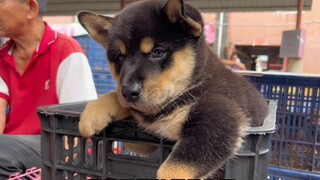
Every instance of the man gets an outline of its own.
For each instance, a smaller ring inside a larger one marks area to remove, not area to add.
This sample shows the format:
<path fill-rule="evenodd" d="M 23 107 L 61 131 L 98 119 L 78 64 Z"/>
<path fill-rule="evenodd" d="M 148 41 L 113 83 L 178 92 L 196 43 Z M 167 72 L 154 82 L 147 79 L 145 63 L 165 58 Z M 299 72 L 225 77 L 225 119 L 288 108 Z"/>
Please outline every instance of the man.
<path fill-rule="evenodd" d="M 44 105 L 78 101 L 95 99 L 97 96 L 90 67 L 86 58 L 79 44 L 73 39 L 53 31 L 42 19 L 45 9 L 46 0 L 0 0 L 0 38 L 6 37 L 10 39 L 0 50 L 0 132 L 6 135 L 0 135 L 0 179 L 5 178 L 10 174 L 23 171 L 34 166 L 41 167 L 40 148 L 40 140 L 41 126 L 40 121 L 36 113 L 38 107 Z"/>

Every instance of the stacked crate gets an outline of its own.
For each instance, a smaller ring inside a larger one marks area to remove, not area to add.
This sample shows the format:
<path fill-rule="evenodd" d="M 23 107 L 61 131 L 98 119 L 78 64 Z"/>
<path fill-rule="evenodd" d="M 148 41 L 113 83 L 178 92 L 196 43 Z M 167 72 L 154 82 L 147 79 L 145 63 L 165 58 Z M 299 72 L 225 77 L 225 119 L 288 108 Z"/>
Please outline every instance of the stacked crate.
<path fill-rule="evenodd" d="M 265 98 L 270 99 L 277 100 L 278 104 L 277 103 L 278 108 L 276 117 L 276 121 L 278 128 L 277 132 L 272 135 L 271 140 L 271 151 L 269 155 L 269 171 L 270 179 L 292 180 L 299 179 L 320 179 L 320 126 L 319 122 L 320 112 L 320 76 L 312 75 L 298 75 L 286 73 L 279 74 L 267 73 L 260 74 L 262 75 L 250 74 L 246 75 L 256 86 L 259 91 L 263 94 Z"/>

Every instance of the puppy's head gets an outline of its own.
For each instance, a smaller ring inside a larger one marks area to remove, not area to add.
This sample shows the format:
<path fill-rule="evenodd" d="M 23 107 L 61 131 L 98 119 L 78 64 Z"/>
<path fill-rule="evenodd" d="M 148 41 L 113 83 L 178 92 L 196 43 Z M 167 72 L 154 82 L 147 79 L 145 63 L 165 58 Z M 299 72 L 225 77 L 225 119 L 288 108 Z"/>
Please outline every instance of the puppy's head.
<path fill-rule="evenodd" d="M 107 50 L 108 57 L 112 74 L 118 85 L 118 94 L 121 104 L 126 107 L 130 107 L 145 112 L 150 112 L 157 111 L 163 106 L 192 87 L 196 83 L 197 70 L 203 63 L 199 55 L 203 54 L 201 48 L 205 42 L 203 36 L 203 24 L 200 13 L 195 9 L 188 5 L 184 4 L 182 0 L 144 0 L 129 5 L 113 18 L 100 15 L 89 12 L 79 12 L 78 17 L 80 22 L 90 35 Z"/>

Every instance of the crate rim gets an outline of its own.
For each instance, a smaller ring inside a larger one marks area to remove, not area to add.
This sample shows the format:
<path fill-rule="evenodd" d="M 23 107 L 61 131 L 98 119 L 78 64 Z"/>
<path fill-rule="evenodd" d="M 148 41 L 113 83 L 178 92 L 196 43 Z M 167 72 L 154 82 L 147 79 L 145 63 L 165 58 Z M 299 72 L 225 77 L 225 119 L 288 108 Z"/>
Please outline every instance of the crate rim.
<path fill-rule="evenodd" d="M 246 132 L 247 135 L 253 135 L 257 134 L 259 135 L 268 133 L 273 134 L 276 130 L 276 117 L 277 101 L 275 100 L 267 100 L 269 103 L 269 112 L 262 125 L 263 126 L 254 127 L 250 127 Z M 38 112 L 39 114 L 52 115 L 61 115 L 71 117 L 79 117 L 80 114 L 81 116 L 81 111 L 75 111 L 64 109 L 59 109 L 62 107 L 67 107 L 75 105 L 83 105 L 83 108 L 84 107 L 86 103 L 93 101 L 94 100 L 90 100 L 88 101 L 83 101 L 67 103 L 51 105 L 47 105 L 38 107 Z"/>

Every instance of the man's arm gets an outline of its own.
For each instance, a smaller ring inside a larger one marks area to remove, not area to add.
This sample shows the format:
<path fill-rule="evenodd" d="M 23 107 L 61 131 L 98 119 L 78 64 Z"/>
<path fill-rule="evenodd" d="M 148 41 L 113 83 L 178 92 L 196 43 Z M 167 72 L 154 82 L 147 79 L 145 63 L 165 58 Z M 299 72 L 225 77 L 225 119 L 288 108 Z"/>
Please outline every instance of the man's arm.
<path fill-rule="evenodd" d="M 1 98 L 0 99 L 0 134 L 3 134 L 4 132 L 6 121 L 6 112 L 8 104 L 7 101 Z"/>
<path fill-rule="evenodd" d="M 8 87 L 7 86 L 5 82 L 1 76 L 0 79 L 0 134 L 3 134 L 4 132 L 5 127 L 6 123 L 6 113 L 8 105 L 9 93 Z"/>
<path fill-rule="evenodd" d="M 88 60 L 84 54 L 80 52 L 71 53 L 59 66 L 57 77 L 57 91 L 58 95 L 59 103 L 74 102 L 79 101 L 92 100 L 97 98 L 97 95 L 93 79 L 92 72 Z"/>

